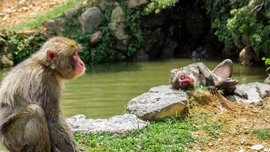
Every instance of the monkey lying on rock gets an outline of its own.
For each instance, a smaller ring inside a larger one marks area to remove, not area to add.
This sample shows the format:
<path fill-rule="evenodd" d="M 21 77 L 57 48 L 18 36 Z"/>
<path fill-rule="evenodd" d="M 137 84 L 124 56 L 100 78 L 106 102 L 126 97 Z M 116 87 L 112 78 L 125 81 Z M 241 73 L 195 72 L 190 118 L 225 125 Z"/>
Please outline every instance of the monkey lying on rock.
<path fill-rule="evenodd" d="M 190 87 L 194 87 L 198 85 L 205 85 L 209 87 L 209 91 L 213 94 L 217 94 L 216 87 L 220 89 L 224 89 L 224 94 L 228 95 L 229 94 L 235 94 L 236 85 L 238 84 L 238 80 L 232 80 L 231 78 L 233 71 L 233 62 L 229 59 L 227 59 L 222 62 L 212 71 L 209 70 L 202 62 L 190 64 L 190 65 L 177 69 L 173 69 L 171 72 L 170 82 L 175 89 L 180 89 L 178 88 L 185 90 L 189 88 Z M 237 93 L 240 97 L 247 98 L 246 94 Z"/>
<path fill-rule="evenodd" d="M 60 107 L 60 101 L 63 81 L 73 79 L 83 74 L 85 70 L 84 64 L 78 56 L 78 52 L 80 49 L 80 45 L 74 41 L 63 37 L 56 37 L 47 41 L 40 50 L 29 58 L 12 69 L 6 77 L 2 81 L 0 89 L 0 138 L 1 142 L 9 151 L 14 152 L 24 151 L 25 152 L 49 152 L 53 151 L 72 152 L 82 151 L 75 144 L 72 133 L 63 116 Z"/>

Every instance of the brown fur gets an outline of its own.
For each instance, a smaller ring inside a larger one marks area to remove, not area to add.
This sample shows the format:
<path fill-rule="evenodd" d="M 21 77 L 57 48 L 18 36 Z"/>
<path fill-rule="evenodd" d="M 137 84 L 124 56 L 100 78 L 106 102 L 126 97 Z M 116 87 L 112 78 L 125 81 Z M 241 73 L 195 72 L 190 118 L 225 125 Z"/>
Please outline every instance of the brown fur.
<path fill-rule="evenodd" d="M 264 81 L 265 84 L 270 84 L 270 76 L 268 76 Z"/>
<path fill-rule="evenodd" d="M 258 56 L 256 54 L 253 48 L 251 48 L 253 47 L 249 45 L 247 46 L 241 51 L 239 55 L 240 59 L 241 62 L 242 60 L 242 64 L 248 66 L 252 65 L 250 64 L 254 62 L 259 62 L 260 60 Z"/>
<path fill-rule="evenodd" d="M 79 44 L 72 40 L 60 37 L 56 37 L 47 41 L 39 51 L 31 57 L 13 68 L 7 76 L 3 80 L 0 89 L 0 139 L 3 144 L 8 150 L 13 151 L 42 152 L 47 152 L 57 150 L 68 152 L 79 151 L 73 139 L 73 137 L 67 124 L 61 112 L 60 106 L 60 102 L 63 80 L 68 80 L 76 78 L 74 65 L 75 61 L 72 60 L 72 56 L 75 51 L 80 49 Z M 46 56 L 47 50 L 54 50 L 56 54 L 56 59 L 52 61 L 46 60 Z"/>
<path fill-rule="evenodd" d="M 217 87 L 220 89 L 224 89 L 225 93 L 227 94 L 231 94 L 235 91 L 235 87 L 238 82 L 237 80 L 232 80 L 231 78 L 233 70 L 233 62 L 229 59 L 227 59 L 222 62 L 212 71 L 211 71 L 202 63 L 194 63 L 179 69 L 173 69 L 171 72 L 172 74 L 170 79 L 171 83 L 174 88 L 178 89 L 180 88 L 185 90 L 188 87 L 194 87 L 198 85 L 203 85 L 210 86 L 210 92 L 214 94 L 215 94 L 216 91 L 215 87 Z M 179 83 L 178 79 L 181 75 L 185 75 L 190 77 L 194 79 L 194 82 L 185 87 L 180 86 Z"/>

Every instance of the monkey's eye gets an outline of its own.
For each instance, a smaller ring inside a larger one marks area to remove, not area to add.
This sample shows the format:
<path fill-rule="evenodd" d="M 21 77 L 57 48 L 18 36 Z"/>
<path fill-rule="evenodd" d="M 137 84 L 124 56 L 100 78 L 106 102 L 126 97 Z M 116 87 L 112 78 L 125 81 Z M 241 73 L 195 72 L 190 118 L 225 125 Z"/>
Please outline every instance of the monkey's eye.
<path fill-rule="evenodd" d="M 183 75 L 181 75 L 180 78 L 182 80 L 184 80 L 185 76 Z"/>
<path fill-rule="evenodd" d="M 73 55 L 74 56 L 72 56 L 75 61 L 77 60 L 78 56 L 78 50 L 76 50 Z"/>
<path fill-rule="evenodd" d="M 78 54 L 78 50 L 76 50 L 73 54 L 73 56 L 77 56 Z"/>

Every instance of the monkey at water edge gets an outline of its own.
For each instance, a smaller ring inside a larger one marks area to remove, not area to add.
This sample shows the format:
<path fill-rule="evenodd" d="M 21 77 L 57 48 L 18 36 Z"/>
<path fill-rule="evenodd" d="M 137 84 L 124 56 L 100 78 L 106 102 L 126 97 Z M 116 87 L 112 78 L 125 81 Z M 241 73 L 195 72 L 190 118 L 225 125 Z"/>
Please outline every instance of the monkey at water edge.
<path fill-rule="evenodd" d="M 247 66 L 251 66 L 251 64 L 258 63 L 259 63 L 260 59 L 255 52 L 252 46 L 249 45 L 245 47 L 239 54 L 240 61 L 242 61 L 242 64 Z"/>
<path fill-rule="evenodd" d="M 74 41 L 63 37 L 56 37 L 47 41 L 38 52 L 34 54 L 29 58 L 12 69 L 6 77 L 2 81 L 0 89 L 0 139 L 2 144 L 11 152 L 17 152 L 21 151 L 26 152 L 48 152 L 52 151 L 73 152 L 81 151 L 75 144 L 71 131 L 62 114 L 60 107 L 60 101 L 63 81 L 73 79 L 83 74 L 85 70 L 84 64 L 78 56 L 78 52 L 80 49 L 80 45 Z"/>
<path fill-rule="evenodd" d="M 174 88 L 179 89 L 179 88 L 185 90 L 189 88 L 190 87 L 194 87 L 198 85 L 205 85 L 209 87 L 209 91 L 213 94 L 216 94 L 216 87 L 220 89 L 224 89 L 224 93 L 227 95 L 228 94 L 236 94 L 244 98 L 248 98 L 246 94 L 242 94 L 242 92 L 234 92 L 238 83 L 238 81 L 236 80 L 232 80 L 231 78 L 233 71 L 233 62 L 229 59 L 227 59 L 222 62 L 212 71 L 209 70 L 202 62 L 190 64 L 190 65 L 178 69 L 174 69 L 171 71 L 171 75 L 172 74 L 170 78 L 171 83 Z"/>

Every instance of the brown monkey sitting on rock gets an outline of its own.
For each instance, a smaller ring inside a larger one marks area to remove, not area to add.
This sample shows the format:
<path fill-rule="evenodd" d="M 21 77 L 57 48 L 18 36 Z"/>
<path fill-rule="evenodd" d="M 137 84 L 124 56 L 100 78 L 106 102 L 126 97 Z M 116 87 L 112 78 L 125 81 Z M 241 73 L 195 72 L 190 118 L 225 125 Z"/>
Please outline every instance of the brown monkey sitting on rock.
<path fill-rule="evenodd" d="M 222 62 L 212 71 L 209 70 L 202 62 L 198 63 L 194 63 L 184 67 L 177 69 L 173 69 L 171 72 L 172 76 L 171 74 L 170 80 L 173 87 L 177 89 L 188 89 L 189 87 L 193 87 L 199 85 L 205 85 L 209 87 L 209 91 L 213 94 L 216 94 L 216 86 L 220 89 L 224 89 L 224 93 L 227 94 L 233 94 L 236 88 L 235 86 L 238 84 L 238 80 L 232 80 L 231 78 L 233 71 L 233 62 L 229 59 L 227 59 Z M 245 95 L 239 94 L 239 96 L 246 98 L 248 97 Z"/>
<path fill-rule="evenodd" d="M 63 37 L 56 37 L 47 41 L 40 50 L 29 58 L 12 69 L 9 73 L 3 80 L 0 89 L 0 139 L 2 143 L 9 151 L 14 152 L 24 151 L 25 152 L 48 152 L 53 151 L 72 152 L 81 151 L 75 144 L 72 133 L 63 116 L 60 107 L 60 101 L 63 81 L 73 79 L 83 74 L 85 70 L 84 64 L 78 56 L 78 52 L 80 49 L 80 45 L 74 41 Z"/>

